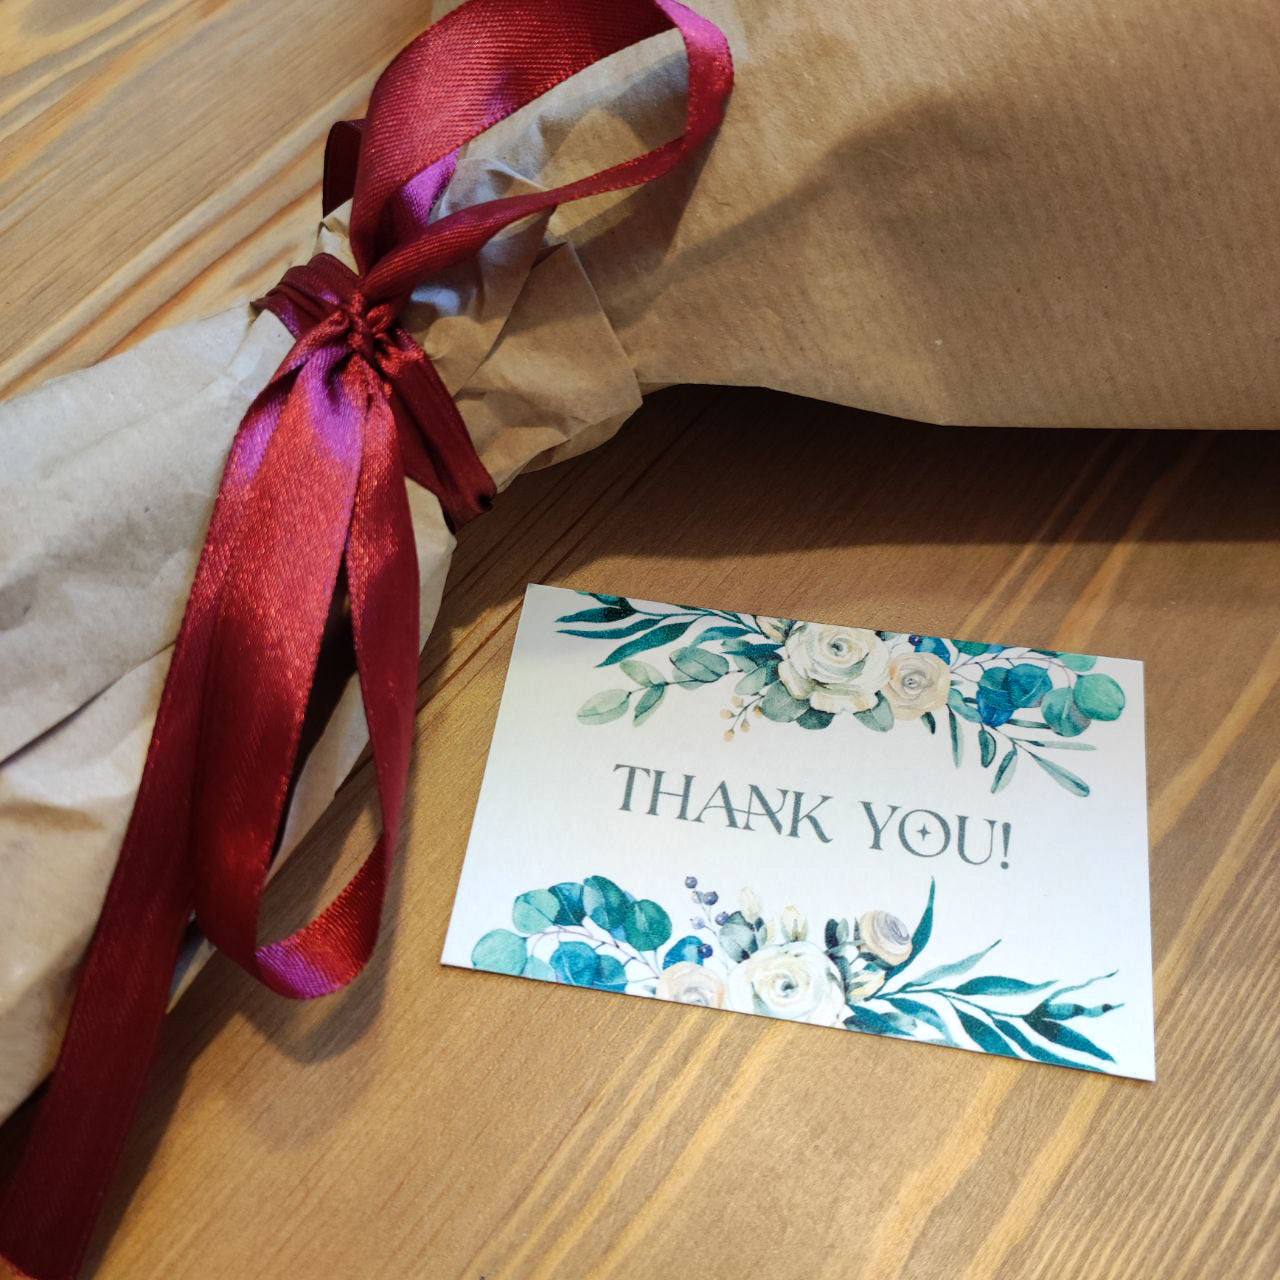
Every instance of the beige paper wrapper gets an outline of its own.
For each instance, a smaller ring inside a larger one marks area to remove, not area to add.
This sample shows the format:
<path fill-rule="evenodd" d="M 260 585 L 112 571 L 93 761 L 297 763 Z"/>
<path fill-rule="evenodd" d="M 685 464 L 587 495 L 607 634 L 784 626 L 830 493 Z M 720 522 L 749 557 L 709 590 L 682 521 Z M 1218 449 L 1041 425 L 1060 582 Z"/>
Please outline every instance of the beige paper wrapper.
<path fill-rule="evenodd" d="M 1211 14 L 1185 0 L 1058 4 L 1043 0 L 887 0 L 852 7 L 819 0 L 704 0 L 734 46 L 738 84 L 718 140 L 697 163 L 641 191 L 597 198 L 510 231 L 471 262 L 419 291 L 408 323 L 437 364 L 500 488 L 523 469 L 599 443 L 638 405 L 642 389 L 683 381 L 764 385 L 908 417 L 948 423 L 1237 427 L 1272 425 L 1280 398 L 1274 211 L 1280 200 L 1271 142 L 1280 131 L 1275 13 L 1249 0 L 1221 0 Z M 125 354 L 0 406 L 0 972 L 0 1117 L 24 1097 L 52 1062 L 73 970 L 94 925 L 132 802 L 165 671 L 228 446 L 242 413 L 290 344 L 278 321 L 243 308 L 158 335 Z M 454 207 L 529 183 L 549 187 L 673 136 L 683 115 L 684 66 L 675 37 L 661 37 L 580 75 L 472 144 L 445 198 Z M 366 744 L 358 691 L 350 685 L 304 769 L 288 818 L 285 855 L 316 820 Z M 452 546 L 434 499 L 410 486 L 422 579 L 422 634 L 434 620 Z M 340 215 L 321 228 L 320 247 L 346 254 Z"/>
<path fill-rule="evenodd" d="M 18 464 L 0 480 L 0 764 L 0 1118 L 14 1108 L 47 1071 L 56 1050 L 77 962 L 90 937 L 129 817 L 171 652 L 227 451 L 241 416 L 293 342 L 276 317 L 244 308 L 157 335 L 132 351 L 0 406 L 0 448 Z M 549 244 L 543 218 L 495 240 L 476 261 L 419 291 L 406 318 L 454 394 L 486 466 L 501 488 L 525 467 L 604 439 L 641 403 L 635 377 L 570 244 Z M 325 809 L 368 742 L 358 688 L 351 680 L 302 771 L 290 808 L 277 868 Z M 420 618 L 423 641 L 434 623 L 454 543 L 432 494 L 408 485 L 421 577 Z M 492 162 L 463 161 L 449 190 L 444 209 L 529 186 Z M 323 224 L 316 247 L 349 259 L 343 210 Z M 206 956 L 202 947 L 183 958 L 181 990 Z"/>

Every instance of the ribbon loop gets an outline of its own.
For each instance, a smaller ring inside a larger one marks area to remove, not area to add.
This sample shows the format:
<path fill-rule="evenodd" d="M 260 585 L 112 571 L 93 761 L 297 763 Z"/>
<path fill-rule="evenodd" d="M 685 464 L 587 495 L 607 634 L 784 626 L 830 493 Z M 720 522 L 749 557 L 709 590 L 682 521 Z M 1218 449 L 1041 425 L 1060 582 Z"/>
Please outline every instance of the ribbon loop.
<path fill-rule="evenodd" d="M 178 948 L 193 911 L 207 935 L 258 979 L 284 995 L 306 998 L 337 990 L 360 972 L 374 946 L 404 797 L 416 705 L 418 649 L 418 574 L 405 478 L 431 489 L 453 528 L 489 507 L 495 489 L 434 366 L 396 316 L 417 283 L 475 252 L 505 225 L 558 203 L 651 180 L 666 172 L 708 137 L 718 121 L 733 75 L 722 33 L 674 0 L 468 0 L 410 44 L 377 81 L 366 120 L 333 131 L 326 156 L 325 205 L 352 194 L 351 241 L 358 271 L 327 254 L 290 270 L 262 301 L 297 339 L 269 383 L 249 408 L 232 444 L 164 690 L 129 826 L 78 986 L 59 1059 L 17 1171 L 0 1196 L 0 1254 L 36 1280 L 73 1280 L 141 1094 L 166 1006 Z M 462 144 L 589 64 L 672 26 L 682 33 L 690 67 L 685 133 L 648 153 L 551 191 L 483 203 L 431 221 Z M 299 741 L 327 618 L 344 572 L 349 590 L 355 653 L 382 809 L 383 833 L 352 881 L 313 922 L 279 942 L 258 944 L 262 891 L 298 763 Z"/>

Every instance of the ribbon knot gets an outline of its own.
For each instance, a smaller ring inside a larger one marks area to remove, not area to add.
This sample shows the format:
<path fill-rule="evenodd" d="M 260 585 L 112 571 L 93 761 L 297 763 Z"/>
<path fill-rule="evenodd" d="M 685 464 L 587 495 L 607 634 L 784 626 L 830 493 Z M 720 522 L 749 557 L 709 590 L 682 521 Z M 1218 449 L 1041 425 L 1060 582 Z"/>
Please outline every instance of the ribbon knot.
<path fill-rule="evenodd" d="M 370 302 L 359 275 L 333 255 L 319 254 L 306 264 L 290 268 L 277 286 L 256 303 L 276 315 L 299 341 L 281 369 L 293 376 L 306 360 L 320 359 L 328 371 L 326 377 L 341 380 L 342 359 L 348 352 L 358 354 L 371 373 L 366 385 L 393 420 L 399 456 L 397 464 L 405 475 L 438 496 L 447 522 L 453 530 L 490 508 L 496 488 L 478 456 L 452 398 L 424 350 L 398 320 L 399 303 L 391 301 Z"/>
<path fill-rule="evenodd" d="M 395 304 L 385 301 L 371 303 L 362 285 L 362 278 L 344 262 L 330 254 L 320 253 L 303 265 L 291 267 L 279 283 L 263 297 L 256 300 L 254 305 L 273 312 L 298 340 L 319 329 L 322 339 L 342 338 L 349 349 L 357 352 L 375 366 L 385 359 L 392 345 L 388 339 L 397 325 L 398 309 Z"/>
<path fill-rule="evenodd" d="M 396 316 L 416 285 L 474 254 L 503 227 L 563 202 L 648 182 L 681 162 L 717 125 L 733 76 L 721 31 L 674 0 L 468 0 L 412 42 L 378 78 L 363 126 L 342 129 L 327 151 L 326 203 L 351 197 L 350 239 L 357 270 L 324 253 L 293 269 L 260 302 L 288 327 L 296 343 L 244 416 L 231 448 L 163 692 L 133 812 L 79 982 L 60 1056 L 19 1167 L 0 1198 L 0 1250 L 22 1273 L 44 1280 L 70 1280 L 79 1268 L 108 1180 L 140 1099 L 169 996 L 176 957 L 193 913 L 208 938 L 267 986 L 288 997 L 309 998 L 337 990 L 358 975 L 373 950 L 404 798 L 418 689 L 419 580 L 406 477 L 431 490 L 454 528 L 488 507 L 496 489 L 431 361 Z M 463 145 L 583 68 L 636 42 L 674 27 L 681 32 L 689 67 L 685 132 L 651 151 L 556 189 L 490 201 L 431 219 Z M 258 943 L 261 898 L 297 771 L 303 723 L 334 598 L 344 585 L 381 809 L 383 833 L 352 881 L 310 924 L 278 942 Z"/>
<path fill-rule="evenodd" d="M 347 327 L 346 341 L 349 346 L 372 364 L 377 365 L 386 344 L 385 340 L 396 317 L 395 309 L 389 303 L 380 303 L 370 309 L 363 293 L 358 290 L 339 307 L 339 314 L 345 319 Z"/>

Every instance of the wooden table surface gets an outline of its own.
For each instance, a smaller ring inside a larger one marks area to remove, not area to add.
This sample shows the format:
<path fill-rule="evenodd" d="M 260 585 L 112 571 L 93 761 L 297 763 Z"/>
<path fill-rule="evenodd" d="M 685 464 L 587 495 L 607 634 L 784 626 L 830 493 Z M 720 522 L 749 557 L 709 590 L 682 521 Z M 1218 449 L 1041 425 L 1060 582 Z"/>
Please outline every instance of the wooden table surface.
<path fill-rule="evenodd" d="M 943 430 L 759 392 L 683 389 L 654 397 L 611 445 L 518 483 L 461 538 L 440 621 L 425 653 L 409 816 L 383 944 L 369 972 L 347 993 L 306 1006 L 280 1001 L 215 959 L 168 1021 L 165 1046 L 93 1251 L 93 1274 L 106 1278 L 360 1278 L 807 1277 L 931 1280 L 1270 1277 L 1280 1274 L 1280 878 L 1275 850 L 1280 802 L 1280 435 Z M 442 968 L 438 959 L 525 583 L 532 580 L 939 634 L 1011 637 L 1050 647 L 1127 655 L 1147 661 L 1152 886 L 1159 1083 L 1147 1084 Z M 326 123 L 356 112 L 376 70 L 424 21 L 424 6 L 395 1 L 4 0 L 0 7 L 0 259 L 5 265 L 0 385 L 12 392 L 267 285 L 311 237 Z M 272 929 L 298 923 L 346 875 L 371 840 L 372 775 L 359 767 L 274 890 Z M 11 1153 L 28 1115 L 20 1112 L 0 1143 Z"/>

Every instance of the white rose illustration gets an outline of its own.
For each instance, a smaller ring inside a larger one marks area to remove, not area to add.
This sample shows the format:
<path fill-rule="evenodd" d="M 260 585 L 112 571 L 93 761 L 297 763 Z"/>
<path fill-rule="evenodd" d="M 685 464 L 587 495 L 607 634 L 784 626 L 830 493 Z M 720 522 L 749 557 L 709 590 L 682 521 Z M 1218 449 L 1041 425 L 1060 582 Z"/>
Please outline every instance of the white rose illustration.
<path fill-rule="evenodd" d="M 904 963 L 909 958 L 911 951 L 911 934 L 902 920 L 888 912 L 876 910 L 865 913 L 858 920 L 857 942 L 859 950 L 891 967 Z"/>
<path fill-rule="evenodd" d="M 723 1008 L 725 1003 L 725 986 L 721 979 L 702 965 L 693 962 L 683 961 L 672 965 L 662 971 L 657 984 L 656 995 L 660 998 L 682 1003 L 714 1008 Z"/>
<path fill-rule="evenodd" d="M 896 719 L 913 719 L 946 706 L 951 684 L 951 673 L 946 663 L 933 653 L 911 652 L 894 656 L 889 665 L 888 679 L 884 692 L 892 707 Z"/>
<path fill-rule="evenodd" d="M 872 630 L 805 623 L 797 623 L 788 634 L 778 672 L 780 680 L 794 699 L 808 702 L 813 709 L 826 712 L 858 712 L 872 709 L 889 675 L 890 653 L 884 642 Z"/>
<path fill-rule="evenodd" d="M 829 1026 L 841 1024 L 845 1002 L 843 986 L 837 969 L 819 947 L 805 940 L 765 946 L 731 970 L 727 990 L 729 1006 L 735 1010 Z"/>

